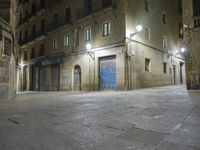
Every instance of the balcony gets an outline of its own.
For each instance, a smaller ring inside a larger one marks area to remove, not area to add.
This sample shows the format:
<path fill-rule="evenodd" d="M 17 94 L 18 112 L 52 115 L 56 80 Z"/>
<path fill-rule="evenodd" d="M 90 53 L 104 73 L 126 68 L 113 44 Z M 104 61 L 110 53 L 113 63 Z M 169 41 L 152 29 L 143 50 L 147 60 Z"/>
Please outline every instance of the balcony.
<path fill-rule="evenodd" d="M 29 45 L 34 44 L 34 43 L 43 39 L 47 36 L 46 35 L 45 33 L 47 32 L 43 31 L 39 31 L 41 32 L 38 32 L 34 34 L 33 34 L 30 36 L 21 40 L 20 42 L 19 40 L 19 44 L 21 47 L 25 47 Z"/>
<path fill-rule="evenodd" d="M 46 9 L 45 5 L 39 5 L 41 6 L 37 7 L 35 11 L 33 11 L 26 16 L 23 17 L 19 22 L 19 26 L 23 25 L 23 24 L 27 23 L 32 20 L 35 16 L 43 14 L 41 13 L 44 12 Z"/>
<path fill-rule="evenodd" d="M 198 17 L 194 17 L 194 27 L 195 29 L 199 29 L 200 27 L 200 16 L 196 16 Z"/>
<path fill-rule="evenodd" d="M 93 11 L 89 12 L 84 8 L 80 9 L 76 11 L 76 19 L 78 20 L 91 15 L 105 10 L 116 9 L 115 4 L 112 2 L 103 6 L 102 4 L 98 3 L 98 0 L 97 2 L 93 2 L 92 5 L 92 10 Z"/>
<path fill-rule="evenodd" d="M 70 19 L 66 20 L 61 20 L 57 22 L 59 23 L 55 24 L 54 22 L 50 22 L 47 26 L 47 31 L 50 32 L 62 26 L 67 25 L 72 25 L 72 23 Z"/>

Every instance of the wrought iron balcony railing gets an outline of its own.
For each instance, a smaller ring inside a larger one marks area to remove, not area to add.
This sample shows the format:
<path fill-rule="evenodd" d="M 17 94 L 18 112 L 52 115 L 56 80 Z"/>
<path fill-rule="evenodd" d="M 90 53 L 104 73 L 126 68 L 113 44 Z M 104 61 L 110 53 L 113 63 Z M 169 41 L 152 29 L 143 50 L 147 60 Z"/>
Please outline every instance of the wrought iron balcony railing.
<path fill-rule="evenodd" d="M 43 30 L 38 32 L 37 32 L 28 37 L 25 38 L 20 41 L 19 40 L 19 45 L 22 46 L 27 44 L 41 37 L 41 36 L 45 36 L 45 32 L 46 34 L 45 30 Z"/>
<path fill-rule="evenodd" d="M 71 19 L 66 19 L 68 20 L 60 20 L 56 23 L 54 22 L 50 22 L 47 26 L 47 31 L 49 32 L 54 30 L 60 27 L 68 24 L 72 24 Z"/>
<path fill-rule="evenodd" d="M 45 5 L 39 5 L 41 6 L 37 7 L 35 11 L 30 11 L 32 12 L 22 18 L 19 22 L 19 26 L 27 22 L 29 22 L 27 21 L 38 14 L 36 13 L 40 13 L 39 12 L 46 9 Z"/>

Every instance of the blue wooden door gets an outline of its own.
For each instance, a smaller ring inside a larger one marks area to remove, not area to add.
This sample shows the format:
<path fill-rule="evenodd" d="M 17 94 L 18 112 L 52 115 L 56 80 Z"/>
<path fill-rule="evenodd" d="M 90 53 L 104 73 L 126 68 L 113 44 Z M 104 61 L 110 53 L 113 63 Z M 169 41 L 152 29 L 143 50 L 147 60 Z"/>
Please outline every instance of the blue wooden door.
<path fill-rule="evenodd" d="M 100 90 L 112 90 L 116 89 L 116 60 L 115 56 L 111 57 L 100 58 L 100 72 L 99 70 L 100 78 Z"/>

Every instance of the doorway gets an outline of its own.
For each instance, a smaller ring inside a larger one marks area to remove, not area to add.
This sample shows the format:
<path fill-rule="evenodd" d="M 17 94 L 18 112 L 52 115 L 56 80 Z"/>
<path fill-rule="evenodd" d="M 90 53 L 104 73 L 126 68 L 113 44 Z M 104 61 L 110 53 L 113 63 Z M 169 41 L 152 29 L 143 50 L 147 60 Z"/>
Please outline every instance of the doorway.
<path fill-rule="evenodd" d="M 81 67 L 78 65 L 77 64 L 74 68 L 74 72 L 73 85 L 73 90 L 76 91 L 81 91 Z"/>

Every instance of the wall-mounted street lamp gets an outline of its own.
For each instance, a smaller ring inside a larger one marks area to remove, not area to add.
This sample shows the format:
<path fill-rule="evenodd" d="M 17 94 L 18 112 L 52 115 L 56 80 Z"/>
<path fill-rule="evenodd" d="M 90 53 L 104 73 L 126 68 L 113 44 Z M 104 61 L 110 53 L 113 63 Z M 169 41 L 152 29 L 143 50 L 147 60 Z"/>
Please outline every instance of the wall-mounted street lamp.
<path fill-rule="evenodd" d="M 179 50 L 181 51 L 176 51 L 175 54 L 176 55 L 184 54 L 186 51 L 187 50 L 183 47 Z"/>
<path fill-rule="evenodd" d="M 93 60 L 95 56 L 94 52 L 91 51 L 92 47 L 93 46 L 89 43 L 86 44 L 87 55 L 89 55 Z"/>
<path fill-rule="evenodd" d="M 131 39 L 131 38 L 135 36 L 135 35 L 143 30 L 143 26 L 140 24 L 139 23 L 136 27 L 136 31 L 138 32 L 132 33 L 130 35 L 130 41 Z"/>
<path fill-rule="evenodd" d="M 132 69 L 131 62 L 131 57 L 132 55 L 131 50 L 131 46 L 129 49 L 129 43 L 134 42 L 136 41 L 132 41 L 132 38 L 143 30 L 143 26 L 140 24 L 139 23 L 136 27 L 136 32 L 132 33 L 130 33 L 129 39 L 127 43 L 126 44 L 126 52 L 125 56 L 126 54 L 125 65 L 126 63 L 125 68 L 126 75 L 125 78 L 125 90 L 131 90 L 132 88 L 132 83 L 131 85 L 132 81 L 132 74 L 131 67 Z"/>

